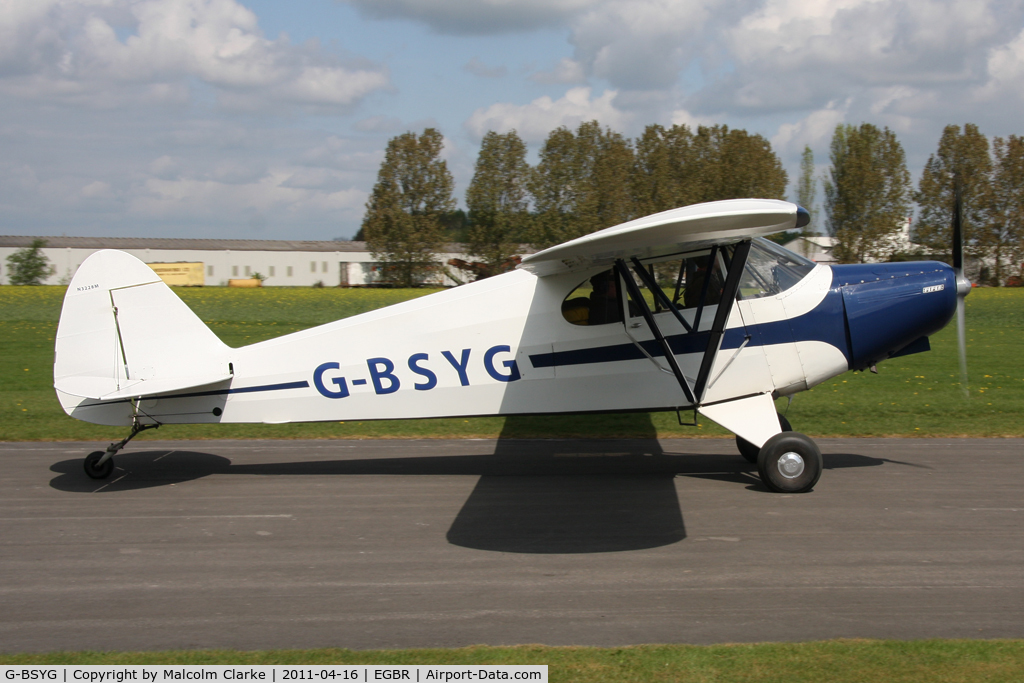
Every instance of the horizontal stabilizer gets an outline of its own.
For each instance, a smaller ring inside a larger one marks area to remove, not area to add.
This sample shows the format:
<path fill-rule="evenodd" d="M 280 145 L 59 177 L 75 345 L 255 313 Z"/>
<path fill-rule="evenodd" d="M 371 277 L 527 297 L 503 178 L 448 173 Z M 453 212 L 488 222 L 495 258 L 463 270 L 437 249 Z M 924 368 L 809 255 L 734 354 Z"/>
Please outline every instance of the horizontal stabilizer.
<path fill-rule="evenodd" d="M 218 376 L 210 377 L 186 376 L 171 378 L 129 381 L 119 387 L 117 381 L 111 378 L 97 377 L 70 377 L 59 380 L 54 385 L 57 390 L 77 397 L 101 400 L 113 400 L 145 397 L 214 385 L 230 380 L 233 376 L 227 372 Z"/>

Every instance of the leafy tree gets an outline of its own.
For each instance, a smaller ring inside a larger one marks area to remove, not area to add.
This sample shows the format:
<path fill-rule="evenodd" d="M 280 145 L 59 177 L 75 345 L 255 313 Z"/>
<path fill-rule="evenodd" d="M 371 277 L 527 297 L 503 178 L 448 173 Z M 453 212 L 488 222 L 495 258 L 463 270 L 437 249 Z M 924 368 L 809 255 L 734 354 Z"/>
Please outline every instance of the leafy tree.
<path fill-rule="evenodd" d="M 811 218 L 809 223 L 800 229 L 800 236 L 807 238 L 817 233 L 815 222 L 817 211 L 815 206 L 817 197 L 817 179 L 815 172 L 814 154 L 811 148 L 806 144 L 801 156 L 800 175 L 797 184 L 797 203 L 809 212 Z M 806 250 L 809 245 L 805 241 L 805 256 L 807 256 Z"/>
<path fill-rule="evenodd" d="M 582 123 L 575 133 L 564 127 L 553 130 L 541 148 L 539 165 L 533 169 L 528 186 L 536 214 L 531 241 L 541 246 L 562 242 L 629 220 L 635 212 L 629 179 L 633 165 L 633 150 L 630 142 L 620 134 L 601 127 L 596 121 Z"/>
<path fill-rule="evenodd" d="M 632 182 L 638 213 L 647 214 L 696 203 L 727 199 L 753 197 L 783 198 L 787 182 L 787 175 L 769 142 L 760 135 L 751 135 L 741 129 L 730 129 L 726 126 L 698 127 L 696 134 L 686 125 L 675 125 L 668 129 L 657 124 L 647 127 L 636 143 L 636 160 Z"/>
<path fill-rule="evenodd" d="M 443 247 L 444 233 L 441 217 L 455 209 L 453 194 L 454 182 L 445 162 L 439 158 L 443 145 L 443 137 L 436 129 L 428 128 L 419 137 L 411 131 L 393 138 L 388 143 L 376 183 L 366 206 L 367 211 L 361 228 L 373 257 L 382 263 L 385 279 L 406 287 L 420 283 L 437 268 L 436 254 Z"/>
<path fill-rule="evenodd" d="M 446 240 L 450 242 L 463 243 L 468 240 L 469 220 L 465 211 L 461 209 L 457 209 L 443 214 L 440 219 Z"/>
<path fill-rule="evenodd" d="M 48 244 L 45 240 L 37 239 L 32 241 L 29 247 L 15 251 L 7 257 L 10 285 L 40 285 L 55 272 L 55 268 L 51 265 L 42 250 Z"/>
<path fill-rule="evenodd" d="M 588 183 L 587 201 L 581 205 L 583 218 L 588 224 L 580 235 L 628 221 L 635 216 L 635 204 L 628 181 L 634 162 L 634 152 L 631 142 L 620 134 L 609 129 L 602 130 L 596 121 L 579 125 L 577 136 L 582 168 L 586 171 Z"/>
<path fill-rule="evenodd" d="M 739 198 L 769 198 L 784 199 L 788 176 L 777 156 L 773 151 L 769 141 L 759 134 L 752 135 L 741 129 L 730 129 L 722 124 L 711 127 L 699 126 L 696 138 L 699 158 L 704 158 L 706 165 L 702 202 Z"/>
<path fill-rule="evenodd" d="M 577 233 L 575 214 L 581 174 L 577 167 L 576 139 L 573 133 L 568 128 L 560 127 L 550 133 L 540 152 L 538 165 L 532 172 L 527 186 L 534 204 L 536 219 L 531 237 L 533 242 L 543 245 L 558 242 L 561 236 Z"/>
<path fill-rule="evenodd" d="M 817 178 L 815 171 L 815 164 L 813 151 L 809 146 L 805 146 L 801 156 L 800 175 L 797 187 L 797 203 L 808 211 L 811 217 L 810 221 L 804 229 L 803 236 L 816 234 L 816 225 Z"/>
<path fill-rule="evenodd" d="M 887 128 L 881 130 L 872 124 L 864 123 L 857 127 L 847 124 L 837 126 L 831 143 L 829 176 L 824 179 L 825 211 L 829 233 L 836 239 L 834 254 L 840 262 L 860 262 L 885 259 L 897 250 L 897 237 L 909 214 L 910 177 L 906 167 L 904 152 L 894 133 Z"/>
<path fill-rule="evenodd" d="M 956 125 L 946 126 L 940 139 L 937 152 L 930 156 L 924 168 L 914 200 L 920 209 L 914 232 L 915 241 L 927 245 L 934 254 L 951 255 L 952 234 L 951 230 L 954 201 L 954 176 L 959 174 L 961 185 L 963 232 L 966 253 L 979 256 L 984 248 L 979 239 L 990 221 L 992 168 L 987 138 L 981 134 L 976 125 L 967 123 L 962 130 Z"/>
<path fill-rule="evenodd" d="M 695 162 L 695 143 L 693 131 L 687 125 L 674 125 L 668 129 L 656 124 L 646 127 L 641 137 L 636 141 L 635 158 L 632 185 L 638 215 L 647 215 L 700 202 L 702 198 L 701 185 L 701 166 Z"/>
<path fill-rule="evenodd" d="M 996 137 L 993 142 L 995 161 L 992 183 L 991 219 L 980 241 L 990 248 L 995 267 L 994 284 L 1002 285 L 1007 276 L 1014 274 L 1021 275 L 1020 265 L 1024 255 L 1024 138 L 1011 134 L 1007 139 Z M 1009 264 L 1017 264 L 1017 273 L 1007 272 Z"/>
<path fill-rule="evenodd" d="M 527 186 L 530 170 L 526 160 L 526 145 L 514 130 L 503 135 L 490 130 L 484 137 L 476 165 L 475 172 L 466 194 L 466 203 L 469 210 L 468 247 L 469 253 L 478 257 L 491 268 L 493 274 L 505 269 L 518 250 L 518 243 L 523 236 L 529 219 L 527 193 Z"/>

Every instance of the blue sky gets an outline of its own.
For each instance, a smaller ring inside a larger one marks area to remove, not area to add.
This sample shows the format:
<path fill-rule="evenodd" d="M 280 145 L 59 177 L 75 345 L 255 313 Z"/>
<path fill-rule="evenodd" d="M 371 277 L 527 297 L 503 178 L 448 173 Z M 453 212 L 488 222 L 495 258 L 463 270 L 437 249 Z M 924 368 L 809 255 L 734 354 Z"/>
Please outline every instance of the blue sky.
<path fill-rule="evenodd" d="M 824 173 L 831 134 L 837 124 L 869 122 L 895 130 L 916 177 L 947 123 L 976 122 L 989 137 L 1024 133 L 1019 117 L 1024 91 L 1024 1 L 992 0 L 392 0 L 7 0 L 0 9 L 0 231 L 6 234 L 328 239 L 356 232 L 388 138 L 406 131 L 435 126 L 446 136 L 445 154 L 461 196 L 469 182 L 480 139 L 487 130 L 519 130 L 534 155 L 549 130 L 592 119 L 632 137 L 650 123 L 723 123 L 768 137 L 794 179 L 803 145 L 811 146 Z"/>

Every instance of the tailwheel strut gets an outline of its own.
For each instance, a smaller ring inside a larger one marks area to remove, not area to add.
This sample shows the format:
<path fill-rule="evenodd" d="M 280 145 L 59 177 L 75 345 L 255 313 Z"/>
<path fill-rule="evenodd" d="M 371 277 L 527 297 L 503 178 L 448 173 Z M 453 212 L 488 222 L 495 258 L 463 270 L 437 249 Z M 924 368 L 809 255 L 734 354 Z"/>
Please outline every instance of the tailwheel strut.
<path fill-rule="evenodd" d="M 109 445 L 105 451 L 96 451 L 89 454 L 83 462 L 85 472 L 91 479 L 105 479 L 110 476 L 114 468 L 113 456 L 138 434 L 149 429 L 159 428 L 160 423 L 143 424 L 136 421 L 133 425 L 131 433 L 121 441 Z"/>

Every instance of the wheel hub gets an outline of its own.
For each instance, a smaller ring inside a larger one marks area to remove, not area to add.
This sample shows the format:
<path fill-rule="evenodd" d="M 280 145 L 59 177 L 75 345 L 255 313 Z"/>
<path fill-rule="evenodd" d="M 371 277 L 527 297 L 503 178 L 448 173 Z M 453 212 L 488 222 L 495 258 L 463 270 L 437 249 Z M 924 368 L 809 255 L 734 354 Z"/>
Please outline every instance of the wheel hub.
<path fill-rule="evenodd" d="M 787 452 L 780 457 L 777 464 L 779 472 L 782 476 L 788 479 L 794 479 L 800 476 L 805 470 L 805 462 L 802 456 L 794 452 Z"/>

